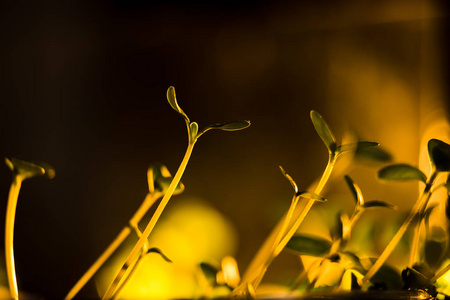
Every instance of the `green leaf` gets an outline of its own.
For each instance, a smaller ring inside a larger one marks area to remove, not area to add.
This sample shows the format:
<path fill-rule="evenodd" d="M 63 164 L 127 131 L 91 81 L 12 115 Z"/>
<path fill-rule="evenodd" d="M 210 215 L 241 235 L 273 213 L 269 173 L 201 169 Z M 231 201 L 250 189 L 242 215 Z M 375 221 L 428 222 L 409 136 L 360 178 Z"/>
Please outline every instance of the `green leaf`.
<path fill-rule="evenodd" d="M 149 192 L 153 193 L 156 191 L 163 193 L 165 193 L 173 179 L 171 175 L 166 166 L 161 164 L 157 163 L 148 168 L 147 172 Z M 183 192 L 185 188 L 183 184 L 179 182 L 174 192 L 174 196 Z"/>
<path fill-rule="evenodd" d="M 296 234 L 291 238 L 286 247 L 291 250 L 298 254 L 303 255 L 307 255 L 319 257 L 322 257 L 327 254 L 330 250 L 332 245 L 331 241 L 320 237 L 309 235 L 300 234 Z"/>
<path fill-rule="evenodd" d="M 209 284 L 214 286 L 215 285 L 217 284 L 216 277 L 216 276 L 219 271 L 219 267 L 213 266 L 212 264 L 204 262 L 203 261 L 200 265 L 201 270 Z"/>
<path fill-rule="evenodd" d="M 421 181 L 425 183 L 427 179 L 424 173 L 415 167 L 407 164 L 396 164 L 385 167 L 378 172 L 378 178 L 389 181 L 402 181 L 417 180 Z"/>
<path fill-rule="evenodd" d="M 438 172 L 443 172 L 450 171 L 450 145 L 444 142 L 437 139 L 431 139 L 428 143 L 428 151 L 430 160 L 432 164 Z"/>
<path fill-rule="evenodd" d="M 172 263 L 172 259 L 171 261 L 159 248 L 154 247 L 149 249 L 148 248 L 147 254 L 152 253 L 156 253 L 160 255 L 164 260 L 170 263 Z"/>
<path fill-rule="evenodd" d="M 379 200 L 373 200 L 365 202 L 362 206 L 364 208 L 372 208 L 383 207 L 392 209 L 397 210 L 398 208 L 398 206 L 393 205 L 389 203 Z"/>
<path fill-rule="evenodd" d="M 364 204 L 364 199 L 362 195 L 362 193 L 358 185 L 347 175 L 345 175 L 344 178 L 350 190 L 351 191 L 357 205 L 359 206 L 363 206 Z"/>
<path fill-rule="evenodd" d="M 5 158 L 5 162 L 10 169 L 15 175 L 20 177 L 23 179 L 25 179 L 37 176 L 41 176 L 45 174 L 45 169 L 42 167 L 36 164 L 21 160 L 14 158 L 10 158 L 12 159 Z"/>
<path fill-rule="evenodd" d="M 359 148 L 359 147 L 356 149 L 355 158 L 358 159 L 366 161 L 381 162 L 388 162 L 392 160 L 392 155 L 381 147 L 377 146 L 378 147 L 369 147 Z"/>
<path fill-rule="evenodd" d="M 317 194 L 310 192 L 306 192 L 306 191 L 304 192 L 298 192 L 297 195 L 302 197 L 305 198 L 315 200 L 321 202 L 326 202 L 327 200 L 327 199 Z"/>
<path fill-rule="evenodd" d="M 336 142 L 334 137 L 329 127 L 325 121 L 320 114 L 313 110 L 312 110 L 310 114 L 311 119 L 316 131 L 326 146 L 328 148 L 329 152 L 334 154 L 336 150 Z"/>
<path fill-rule="evenodd" d="M 188 125 L 190 122 L 190 121 L 186 114 L 184 112 L 180 107 L 177 102 L 175 90 L 176 89 L 172 86 L 170 86 L 167 91 L 167 99 L 172 108 L 181 115 Z"/>
<path fill-rule="evenodd" d="M 346 144 L 338 146 L 336 149 L 336 153 L 339 154 L 349 151 L 362 151 L 375 147 L 379 145 L 380 144 L 376 142 L 364 141 L 358 141 L 360 142 Z"/>
<path fill-rule="evenodd" d="M 298 193 L 298 187 L 296 183 L 289 174 L 286 173 L 284 169 L 280 166 L 279 167 L 283 175 L 290 183 L 294 189 L 296 194 Z"/>
<path fill-rule="evenodd" d="M 200 136 L 206 132 L 207 131 L 215 129 L 217 130 L 230 131 L 236 131 L 248 128 L 251 124 L 251 122 L 247 120 L 237 120 L 239 121 L 234 121 L 218 124 L 210 125 L 203 129 L 198 133 L 198 136 Z"/>

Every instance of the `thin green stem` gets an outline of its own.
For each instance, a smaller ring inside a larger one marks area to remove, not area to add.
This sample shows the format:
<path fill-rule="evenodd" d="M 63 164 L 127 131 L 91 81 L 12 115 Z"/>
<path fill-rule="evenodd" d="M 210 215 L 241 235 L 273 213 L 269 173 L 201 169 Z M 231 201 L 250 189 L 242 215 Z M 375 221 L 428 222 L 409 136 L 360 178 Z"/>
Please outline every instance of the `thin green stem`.
<path fill-rule="evenodd" d="M 152 217 L 150 221 L 146 227 L 142 235 L 128 256 L 125 262 L 106 292 L 102 299 L 110 299 L 116 289 L 117 286 L 129 267 L 131 266 L 132 262 L 136 259 L 147 240 L 149 236 L 160 217 L 163 211 L 173 194 L 176 188 L 179 183 L 188 163 L 190 157 L 192 153 L 196 140 L 195 140 L 189 144 L 184 157 L 174 177 L 165 194 Z"/>
<path fill-rule="evenodd" d="M 23 180 L 21 176 L 15 175 L 10 188 L 8 200 L 6 213 L 5 228 L 5 249 L 6 267 L 7 275 L 10 291 L 11 299 L 18 299 L 18 289 L 16 277 L 13 245 L 14 231 L 15 216 L 18 199 L 19 194 L 21 186 Z"/>
<path fill-rule="evenodd" d="M 299 216 L 281 240 L 277 238 L 273 244 L 271 254 L 268 258 L 259 269 L 260 270 L 259 274 L 256 274 L 255 278 L 252 282 L 252 286 L 256 289 L 262 280 L 266 272 L 268 267 L 272 262 L 281 252 L 285 247 L 294 234 L 295 234 L 303 221 L 315 202 L 315 199 L 309 199 Z M 322 192 L 331 175 L 336 162 L 337 156 L 330 154 L 327 166 L 314 192 L 315 194 L 320 195 Z M 286 230 L 284 223 L 280 232 Z"/>
<path fill-rule="evenodd" d="M 84 274 L 72 288 L 66 296 L 64 300 L 69 300 L 76 296 L 77 294 L 86 284 L 100 268 L 117 249 L 125 240 L 131 233 L 131 229 L 135 227 L 140 221 L 145 214 L 155 202 L 163 194 L 156 192 L 158 193 L 148 194 L 138 209 L 129 221 L 129 225 L 123 228 L 121 231 L 113 241 L 98 258 Z"/>
<path fill-rule="evenodd" d="M 379 269 L 386 261 L 392 253 L 398 244 L 413 220 L 422 210 L 424 206 L 428 203 L 431 188 L 438 174 L 437 172 L 433 172 L 427 182 L 423 192 L 412 208 L 407 218 L 384 250 L 373 265 L 370 268 L 366 274 L 361 281 L 361 286 L 370 280 L 376 273 Z"/>
<path fill-rule="evenodd" d="M 440 271 L 433 277 L 430 280 L 430 282 L 436 282 L 437 280 L 448 272 L 450 271 L 450 264 L 447 265 L 447 266 Z"/>

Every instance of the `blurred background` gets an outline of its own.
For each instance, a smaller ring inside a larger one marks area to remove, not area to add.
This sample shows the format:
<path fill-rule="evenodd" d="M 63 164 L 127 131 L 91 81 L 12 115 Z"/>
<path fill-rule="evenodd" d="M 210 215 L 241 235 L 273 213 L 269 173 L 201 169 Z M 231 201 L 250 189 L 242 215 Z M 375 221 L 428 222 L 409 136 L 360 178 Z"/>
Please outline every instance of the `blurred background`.
<path fill-rule="evenodd" d="M 24 182 L 17 209 L 15 236 L 16 265 L 20 290 L 46 297 L 62 297 L 124 226 L 147 193 L 146 168 L 153 162 L 164 163 L 173 174 L 181 161 L 187 144 L 184 121 L 167 104 L 165 94 L 168 86 L 175 85 L 179 104 L 191 119 L 202 126 L 239 119 L 252 120 L 252 127 L 240 132 L 209 132 L 199 140 L 182 181 L 187 186 L 184 194 L 173 198 L 165 213 L 172 217 L 184 203 L 193 203 L 211 219 L 192 230 L 214 229 L 199 246 L 209 249 L 212 243 L 221 247 L 200 253 L 218 260 L 224 255 L 235 255 L 242 272 L 262 242 L 290 204 L 292 189 L 277 167 L 281 164 L 304 190 L 321 174 L 326 164 L 327 152 L 309 120 L 310 109 L 318 110 L 329 123 L 339 141 L 350 130 L 363 139 L 377 141 L 393 155 L 395 161 L 419 165 L 420 150 L 431 136 L 449 141 L 447 115 L 450 102 L 449 77 L 450 26 L 448 4 L 444 1 L 237 1 L 167 1 L 163 0 L 67 1 L 0 1 L 0 113 L 0 156 L 47 162 L 55 167 L 55 179 L 37 178 Z M 400 206 L 403 211 L 408 211 L 417 193 L 417 184 L 402 184 L 400 189 L 378 183 L 374 176 L 380 165 L 369 164 L 349 171 L 368 199 L 381 199 Z M 337 177 L 327 191 L 330 205 L 350 209 L 353 201 L 342 179 Z M 11 175 L 5 166 L 0 168 L 0 211 L 5 211 Z M 85 297 L 95 295 L 95 286 L 91 282 L 82 293 Z M 207 242 L 212 236 L 224 236 L 223 240 Z M 0 223 L 3 230 L 4 216 L 1 212 Z"/>

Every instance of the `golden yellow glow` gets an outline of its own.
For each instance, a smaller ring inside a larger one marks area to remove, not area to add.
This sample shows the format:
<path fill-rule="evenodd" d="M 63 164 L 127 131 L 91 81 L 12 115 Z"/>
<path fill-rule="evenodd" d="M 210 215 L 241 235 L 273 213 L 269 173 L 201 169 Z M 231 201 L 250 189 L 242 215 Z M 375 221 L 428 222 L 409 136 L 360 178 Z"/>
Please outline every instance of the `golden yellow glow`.
<path fill-rule="evenodd" d="M 149 239 L 149 247 L 157 247 L 174 262 L 172 263 L 165 262 L 158 254 L 149 253 L 144 259 L 130 281 L 120 294 L 118 298 L 129 299 L 156 299 L 191 298 L 201 295 L 201 288 L 197 278 L 199 270 L 198 266 L 200 262 L 213 260 L 220 261 L 222 257 L 233 254 L 236 248 L 236 239 L 235 232 L 228 220 L 215 209 L 198 199 L 181 199 L 174 203 L 160 221 Z M 99 295 L 103 294 L 125 258 L 128 249 L 123 250 L 111 263 L 108 267 L 101 271 L 97 283 Z M 228 268 L 230 263 L 226 263 L 228 273 L 233 274 Z"/>

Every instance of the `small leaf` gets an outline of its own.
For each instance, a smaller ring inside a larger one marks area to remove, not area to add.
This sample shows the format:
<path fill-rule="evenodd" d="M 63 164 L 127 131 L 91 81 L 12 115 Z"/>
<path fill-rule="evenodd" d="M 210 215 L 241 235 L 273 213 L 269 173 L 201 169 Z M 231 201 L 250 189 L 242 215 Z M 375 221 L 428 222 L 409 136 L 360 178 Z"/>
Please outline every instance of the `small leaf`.
<path fill-rule="evenodd" d="M 298 187 L 296 183 L 289 174 L 286 173 L 284 169 L 280 166 L 279 167 L 283 175 L 290 183 L 294 189 L 296 194 L 298 193 Z"/>
<path fill-rule="evenodd" d="M 364 199 L 362 195 L 362 193 L 358 185 L 347 175 L 345 175 L 344 178 L 349 188 L 350 189 L 355 200 L 357 205 L 359 206 L 363 206 L 364 204 Z"/>
<path fill-rule="evenodd" d="M 42 167 L 36 164 L 21 160 L 13 158 L 9 159 L 5 157 L 5 162 L 10 169 L 16 176 L 20 176 L 23 179 L 32 178 L 30 177 L 40 176 L 45 174 L 45 169 Z"/>
<path fill-rule="evenodd" d="M 432 164 L 438 172 L 443 172 L 450 171 L 450 145 L 444 142 L 437 139 L 431 139 L 428 143 L 428 151 L 430 160 Z"/>
<path fill-rule="evenodd" d="M 431 227 L 431 234 L 428 235 L 423 248 L 424 253 L 425 261 L 430 268 L 435 268 L 439 267 L 442 263 L 442 257 L 446 254 L 447 244 L 447 236 L 445 232 L 442 228 L 435 226 Z"/>
<path fill-rule="evenodd" d="M 177 102 L 175 90 L 176 89 L 172 86 L 170 86 L 167 91 L 167 99 L 169 103 L 174 110 L 180 114 L 187 123 L 188 125 L 190 122 L 190 121 L 186 114 L 184 112 L 179 106 Z"/>
<path fill-rule="evenodd" d="M 344 213 L 340 212 L 336 215 L 335 223 L 335 227 L 334 225 L 330 230 L 330 234 L 332 238 L 333 242 L 334 241 L 342 239 L 344 231 L 344 223 L 342 219 L 343 218 L 343 214 Z"/>
<path fill-rule="evenodd" d="M 313 110 L 312 110 L 310 114 L 311 119 L 316 131 L 326 146 L 328 148 L 329 152 L 334 154 L 336 150 L 336 142 L 334 137 L 329 127 L 320 114 Z"/>
<path fill-rule="evenodd" d="M 382 207 L 389 208 L 394 210 L 398 210 L 398 206 L 393 205 L 389 203 L 379 200 L 370 200 L 372 201 L 368 201 L 363 204 L 362 207 L 366 209 L 367 208 L 371 208 Z"/>
<path fill-rule="evenodd" d="M 304 192 L 298 192 L 297 195 L 302 197 L 305 198 L 315 200 L 321 202 L 326 202 L 327 200 L 327 199 L 317 194 L 310 192 L 306 192 L 306 191 Z"/>
<path fill-rule="evenodd" d="M 378 147 L 363 148 L 359 148 L 359 146 L 356 150 L 355 157 L 358 159 L 377 162 L 388 162 L 392 160 L 392 155 L 381 147 L 377 146 Z"/>
<path fill-rule="evenodd" d="M 360 142 L 346 144 L 338 146 L 336 149 L 336 153 L 339 154 L 349 151 L 362 151 L 375 147 L 379 145 L 380 144 L 376 142 L 362 141 L 358 141 Z"/>
<path fill-rule="evenodd" d="M 217 284 L 216 280 L 216 276 L 219 271 L 219 267 L 213 266 L 212 264 L 204 262 L 202 262 L 201 264 L 200 262 L 200 267 L 202 271 L 202 272 L 207 280 L 211 285 L 215 285 Z"/>
<path fill-rule="evenodd" d="M 152 253 L 156 253 L 160 255 L 164 260 L 170 263 L 172 263 L 172 260 L 171 260 L 163 253 L 162 252 L 159 248 L 154 247 L 149 249 L 148 248 L 147 254 Z"/>
<path fill-rule="evenodd" d="M 198 136 L 200 136 L 206 132 L 213 129 L 227 131 L 235 131 L 242 130 L 248 128 L 251 124 L 251 122 L 247 120 L 237 120 L 239 121 L 234 121 L 218 124 L 210 125 L 203 129 L 198 133 Z"/>
<path fill-rule="evenodd" d="M 152 193 L 156 191 L 163 193 L 167 190 L 169 186 L 172 181 L 172 177 L 166 166 L 161 164 L 157 163 L 148 168 L 147 173 L 149 192 Z M 183 184 L 179 182 L 174 192 L 174 196 L 183 192 L 185 188 Z"/>
<path fill-rule="evenodd" d="M 378 178 L 389 181 L 402 181 L 417 180 L 421 181 L 425 183 L 427 179 L 424 173 L 415 167 L 407 164 L 396 164 L 385 167 L 378 172 Z"/>
<path fill-rule="evenodd" d="M 286 246 L 288 250 L 289 249 L 301 255 L 308 255 L 312 256 L 321 257 L 327 254 L 330 250 L 332 245 L 331 241 L 320 237 L 301 234 L 295 234 L 290 240 Z"/>

